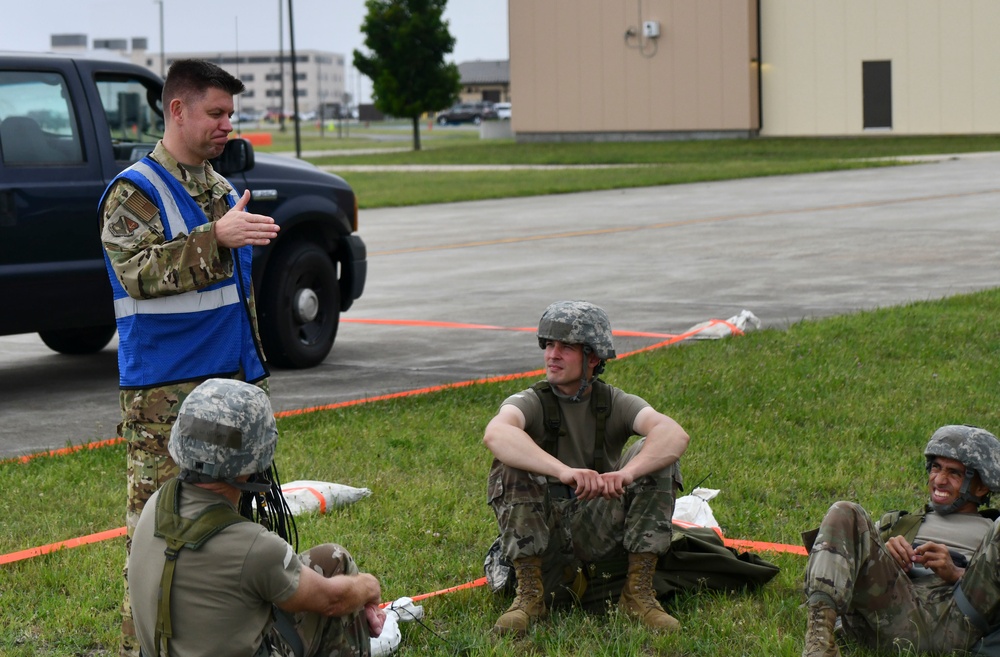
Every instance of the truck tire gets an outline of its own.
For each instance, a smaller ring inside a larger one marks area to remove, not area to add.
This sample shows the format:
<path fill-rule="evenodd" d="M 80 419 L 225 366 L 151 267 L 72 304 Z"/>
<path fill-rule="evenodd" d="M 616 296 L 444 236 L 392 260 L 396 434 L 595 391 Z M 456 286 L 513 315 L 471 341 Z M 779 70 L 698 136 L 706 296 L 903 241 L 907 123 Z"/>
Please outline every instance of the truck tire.
<path fill-rule="evenodd" d="M 318 245 L 303 241 L 296 241 L 284 246 L 269 264 L 265 273 L 258 307 L 261 337 L 265 356 L 269 364 L 289 368 L 307 368 L 320 364 L 332 349 L 339 324 L 340 296 L 336 265 L 328 254 Z"/>
<path fill-rule="evenodd" d="M 68 329 L 59 329 L 39 332 L 39 336 L 48 347 L 57 352 L 68 355 L 79 355 L 92 354 L 101 350 L 110 342 L 116 331 L 116 325 Z"/>

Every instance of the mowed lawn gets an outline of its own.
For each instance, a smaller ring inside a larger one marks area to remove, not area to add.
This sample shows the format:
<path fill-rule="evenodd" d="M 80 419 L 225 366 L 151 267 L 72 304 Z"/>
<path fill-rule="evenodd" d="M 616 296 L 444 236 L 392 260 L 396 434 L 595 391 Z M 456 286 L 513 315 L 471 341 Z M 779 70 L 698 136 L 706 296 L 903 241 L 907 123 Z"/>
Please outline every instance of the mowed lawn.
<path fill-rule="evenodd" d="M 792 324 L 786 331 L 767 330 L 722 340 L 687 343 L 611 362 L 605 379 L 638 394 L 682 423 L 693 439 L 682 463 L 687 481 L 722 490 L 711 506 L 727 537 L 796 545 L 803 530 L 816 526 L 833 500 L 853 499 L 872 511 L 917 508 L 926 498 L 922 449 L 933 430 L 946 423 L 969 423 L 1000 431 L 1000 382 L 996 367 L 1000 334 L 991 328 L 1000 312 L 1000 290 Z M 333 540 L 346 546 L 366 570 L 381 578 L 385 599 L 429 593 L 481 578 L 483 555 L 495 535 L 495 522 L 485 500 L 485 479 L 491 458 L 481 443 L 483 428 L 501 400 L 530 381 L 513 380 L 448 389 L 432 394 L 366 404 L 281 419 L 278 461 L 284 480 L 314 479 L 370 488 L 374 494 L 350 506 L 298 518 L 302 546 Z M 560 610 L 523 640 L 493 640 L 488 629 L 507 604 L 479 586 L 424 599 L 425 624 L 404 624 L 400 655 L 542 655 L 799 656 L 805 623 L 800 589 L 805 558 L 791 553 L 761 553 L 783 569 L 777 578 L 760 590 L 742 594 L 694 592 L 671 599 L 667 607 L 685 625 L 680 633 L 655 637 L 613 610 L 600 616 Z M 121 538 L 0 566 L 0 655 L 109 655 L 115 652 L 123 554 Z M 4 495 L 0 513 L 0 555 L 122 525 L 124 455 L 119 445 L 61 456 L 0 464 Z M 845 655 L 870 655 L 853 648 Z"/>

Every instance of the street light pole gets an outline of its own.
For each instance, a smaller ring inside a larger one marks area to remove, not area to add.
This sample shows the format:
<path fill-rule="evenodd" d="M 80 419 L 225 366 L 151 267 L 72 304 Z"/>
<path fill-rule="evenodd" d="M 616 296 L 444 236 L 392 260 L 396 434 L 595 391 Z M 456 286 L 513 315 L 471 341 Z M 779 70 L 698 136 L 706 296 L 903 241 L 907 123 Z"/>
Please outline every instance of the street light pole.
<path fill-rule="evenodd" d="M 295 131 L 296 157 L 301 159 L 301 145 L 299 113 L 296 60 L 297 58 L 295 46 L 293 13 L 292 0 L 288 0 L 290 54 L 291 58 L 292 80 L 293 106 Z"/>
<path fill-rule="evenodd" d="M 164 36 L 164 0 L 154 0 L 159 6 L 159 35 L 160 57 L 160 68 L 161 78 L 165 76 L 165 59 Z"/>
<path fill-rule="evenodd" d="M 282 0 L 278 0 L 279 17 L 279 52 L 278 56 L 279 62 L 279 115 L 278 119 L 279 123 L 279 131 L 284 133 L 285 129 L 284 104 L 284 62 L 283 39 L 283 9 Z"/>

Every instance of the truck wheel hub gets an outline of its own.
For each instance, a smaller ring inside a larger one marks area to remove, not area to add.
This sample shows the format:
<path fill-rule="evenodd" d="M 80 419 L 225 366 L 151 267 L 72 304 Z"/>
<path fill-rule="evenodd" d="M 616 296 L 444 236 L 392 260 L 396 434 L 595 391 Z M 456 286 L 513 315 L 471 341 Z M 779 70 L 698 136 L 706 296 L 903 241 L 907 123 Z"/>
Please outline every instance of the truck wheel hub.
<path fill-rule="evenodd" d="M 310 288 L 303 288 L 296 292 L 293 305 L 293 311 L 296 321 L 300 323 L 307 323 L 315 320 L 319 312 L 319 299 L 315 291 Z"/>

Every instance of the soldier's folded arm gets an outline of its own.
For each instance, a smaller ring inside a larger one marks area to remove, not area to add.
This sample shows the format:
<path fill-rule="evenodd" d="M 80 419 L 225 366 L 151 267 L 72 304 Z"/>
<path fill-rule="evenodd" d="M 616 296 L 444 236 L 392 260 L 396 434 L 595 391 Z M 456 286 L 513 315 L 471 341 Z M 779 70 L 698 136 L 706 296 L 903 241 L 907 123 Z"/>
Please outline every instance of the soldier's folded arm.
<path fill-rule="evenodd" d="M 304 566 L 300 571 L 299 585 L 296 590 L 289 598 L 276 603 L 279 608 L 292 613 L 305 612 L 317 613 L 330 617 L 340 617 L 361 611 L 368 604 L 380 604 L 381 590 L 377 579 L 372 575 L 365 573 L 354 575 L 338 575 L 328 578 Z"/>
<path fill-rule="evenodd" d="M 686 450 L 690 440 L 689 436 L 676 421 L 650 407 L 645 407 L 636 417 L 633 428 L 637 435 L 646 436 L 642 450 L 626 466 L 635 478 L 654 472 L 677 462 Z"/>
<path fill-rule="evenodd" d="M 488 424 L 484 436 L 484 443 L 494 456 L 505 465 L 537 474 L 561 478 L 561 474 L 570 468 L 541 448 L 524 430 L 525 420 L 523 412 L 512 404 L 504 404 Z"/>

